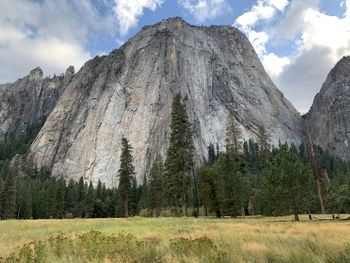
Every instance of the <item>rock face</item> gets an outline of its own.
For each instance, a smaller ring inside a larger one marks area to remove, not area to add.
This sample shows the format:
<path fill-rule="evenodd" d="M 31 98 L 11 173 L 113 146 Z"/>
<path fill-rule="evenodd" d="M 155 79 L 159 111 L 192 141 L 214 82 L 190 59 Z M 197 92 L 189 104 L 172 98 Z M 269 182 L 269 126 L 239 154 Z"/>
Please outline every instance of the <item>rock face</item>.
<path fill-rule="evenodd" d="M 74 75 L 74 67 L 69 67 L 64 76 L 49 78 L 43 78 L 43 73 L 40 68 L 36 68 L 31 71 L 30 74 L 12 84 L 8 84 L 0 85 L 0 142 L 9 134 L 21 135 L 25 133 L 28 126 L 33 125 L 38 125 L 45 121 L 45 120 L 51 112 L 60 96 Z"/>
<path fill-rule="evenodd" d="M 309 112 L 306 116 L 315 145 L 316 144 L 336 155 L 346 160 L 350 160 L 350 57 L 343 57 L 330 72 L 320 91 L 315 98 Z"/>
<path fill-rule="evenodd" d="M 139 180 L 147 173 L 157 152 L 165 155 L 170 133 L 170 118 L 172 98 L 176 93 L 181 93 L 193 126 L 196 160 L 199 164 L 207 155 L 207 147 L 211 141 L 224 147 L 225 125 L 228 112 L 232 110 L 241 126 L 245 138 L 255 138 L 259 125 L 264 125 L 275 144 L 280 140 L 299 143 L 302 139 L 302 120 L 298 113 L 271 81 L 248 40 L 240 31 L 230 26 L 218 26 L 202 27 L 189 25 L 180 18 L 172 18 L 144 28 L 119 49 L 112 52 L 107 56 L 97 57 L 87 62 L 75 76 L 66 89 L 32 145 L 28 158 L 39 168 L 43 166 L 51 168 L 54 175 L 62 175 L 66 178 L 77 179 L 81 176 L 96 183 L 99 179 L 108 186 L 116 185 L 122 136 L 127 136 L 132 146 L 135 160 L 136 174 Z"/>

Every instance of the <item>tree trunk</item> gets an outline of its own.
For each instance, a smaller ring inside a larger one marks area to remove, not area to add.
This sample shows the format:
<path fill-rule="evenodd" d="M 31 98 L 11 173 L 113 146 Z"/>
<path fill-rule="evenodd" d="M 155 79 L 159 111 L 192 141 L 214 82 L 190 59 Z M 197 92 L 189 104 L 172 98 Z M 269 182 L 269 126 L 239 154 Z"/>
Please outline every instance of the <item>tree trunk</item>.
<path fill-rule="evenodd" d="M 325 207 L 326 193 L 324 189 L 325 186 L 323 181 L 324 177 L 324 175 L 320 166 L 320 162 L 317 154 L 314 149 L 313 141 L 309 130 L 308 123 L 306 123 L 306 128 L 308 136 L 308 142 L 309 156 L 311 168 L 316 182 L 318 194 L 322 214 L 324 214 L 326 209 Z"/>
<path fill-rule="evenodd" d="M 196 202 L 196 209 L 197 215 L 196 217 L 200 216 L 199 215 L 199 208 L 198 193 L 196 178 L 195 171 L 194 173 L 194 169 L 192 166 L 192 172 L 194 183 L 195 196 Z"/>
<path fill-rule="evenodd" d="M 126 195 L 124 201 L 124 217 L 127 218 L 128 218 L 128 195 Z"/>
<path fill-rule="evenodd" d="M 182 215 L 185 217 L 187 217 L 187 207 L 186 200 L 184 200 L 182 204 Z"/>
<path fill-rule="evenodd" d="M 158 206 L 155 210 L 155 217 L 159 217 L 160 215 L 160 209 Z"/>
<path fill-rule="evenodd" d="M 299 217 L 298 212 L 294 211 L 294 220 L 296 221 L 300 221 Z"/>
<path fill-rule="evenodd" d="M 182 201 L 181 199 L 182 203 L 181 205 L 182 207 L 182 215 L 186 217 L 187 217 L 187 204 L 186 187 L 186 172 L 183 167 L 182 175 L 182 189 L 183 187 L 182 192 L 183 190 L 182 197 Z M 184 167 L 186 166 L 182 166 Z"/>

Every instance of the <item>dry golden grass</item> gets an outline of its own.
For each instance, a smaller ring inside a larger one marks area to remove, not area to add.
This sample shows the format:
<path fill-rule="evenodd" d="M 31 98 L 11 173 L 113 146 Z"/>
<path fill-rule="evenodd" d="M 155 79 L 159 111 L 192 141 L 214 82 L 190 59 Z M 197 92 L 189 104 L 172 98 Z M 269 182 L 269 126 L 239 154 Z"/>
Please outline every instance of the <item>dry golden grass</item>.
<path fill-rule="evenodd" d="M 138 262 L 154 262 L 155 258 L 159 262 L 299 262 L 350 262 L 350 221 L 307 221 L 307 216 L 301 216 L 302 222 L 291 222 L 292 217 L 250 217 L 235 219 L 227 218 L 223 219 L 205 218 L 159 218 L 101 219 L 43 220 L 30 220 L 22 221 L 12 220 L 0 222 L 0 255 L 4 262 L 27 262 L 23 259 L 13 257 L 12 261 L 7 258 L 11 256 L 17 256 L 25 250 L 27 257 L 34 257 L 40 247 L 42 250 L 42 262 L 89 262 L 117 262 L 121 260 L 125 262 L 133 262 L 133 258 L 119 258 L 114 251 L 124 251 L 125 247 L 115 248 L 109 237 L 119 240 L 134 240 L 128 246 L 128 252 L 138 258 Z M 100 254 L 94 258 L 87 258 L 79 253 L 79 247 L 84 246 L 86 250 L 93 250 L 95 245 L 99 250 L 104 249 L 106 254 Z M 89 244 L 81 243 L 89 240 Z"/>

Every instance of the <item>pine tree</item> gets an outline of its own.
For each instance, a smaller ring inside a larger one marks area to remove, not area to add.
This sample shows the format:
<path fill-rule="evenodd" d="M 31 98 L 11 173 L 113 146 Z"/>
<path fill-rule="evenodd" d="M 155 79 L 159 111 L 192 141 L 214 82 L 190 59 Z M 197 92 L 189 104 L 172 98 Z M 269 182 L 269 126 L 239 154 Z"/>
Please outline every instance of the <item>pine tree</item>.
<path fill-rule="evenodd" d="M 212 165 L 215 162 L 216 158 L 214 145 L 211 142 L 208 147 L 208 165 Z"/>
<path fill-rule="evenodd" d="M 150 208 L 153 209 L 153 213 L 155 217 L 159 217 L 160 215 L 160 211 L 162 203 L 163 183 L 163 175 L 164 171 L 163 166 L 163 160 L 160 154 L 157 154 L 157 155 L 152 165 L 151 170 L 149 176 L 148 199 L 148 203 Z"/>
<path fill-rule="evenodd" d="M 269 158 L 270 148 L 270 139 L 266 131 L 264 126 L 259 126 L 258 129 L 258 139 L 259 153 L 261 160 L 265 161 Z"/>
<path fill-rule="evenodd" d="M 220 190 L 220 198 L 222 201 L 222 206 L 224 215 L 229 215 L 235 217 L 242 213 L 243 209 L 248 206 L 249 201 L 250 197 L 250 183 L 249 179 L 246 174 L 246 166 L 243 158 L 241 155 L 237 154 L 233 156 L 229 154 L 222 154 L 219 158 L 214 167 L 216 171 L 220 176 L 220 180 L 219 184 Z"/>
<path fill-rule="evenodd" d="M 79 180 L 77 187 L 77 201 L 75 207 L 76 215 L 82 218 L 85 217 L 86 213 L 85 205 L 86 193 L 86 187 L 84 183 L 83 177 L 82 176 Z"/>
<path fill-rule="evenodd" d="M 138 211 L 137 212 L 137 207 L 139 199 L 138 192 L 138 187 L 136 178 L 133 175 L 131 178 L 131 186 L 129 194 L 129 206 L 128 204 L 129 211 L 129 215 L 135 216 L 136 215 Z"/>
<path fill-rule="evenodd" d="M 124 217 L 128 217 L 129 213 L 129 195 L 131 188 L 131 181 L 135 173 L 134 170 L 132 152 L 132 148 L 129 143 L 127 139 L 124 137 L 122 139 L 122 151 L 120 159 L 120 167 L 118 172 L 119 182 L 119 190 L 123 204 L 124 213 Z"/>
<path fill-rule="evenodd" d="M 32 217 L 32 197 L 31 193 L 32 189 L 32 184 L 30 178 L 26 178 L 21 181 L 18 181 L 17 184 L 18 188 L 17 193 L 17 208 L 18 206 L 17 216 L 18 220 L 20 218 L 28 219 Z"/>
<path fill-rule="evenodd" d="M 193 153 L 194 149 L 191 125 L 186 110 L 185 106 L 181 101 L 181 96 L 179 94 L 174 97 L 172 105 L 171 122 L 171 130 L 169 147 L 167 151 L 167 155 L 165 163 L 165 173 L 167 185 L 167 195 L 168 203 L 175 206 L 181 206 L 183 216 L 187 216 L 187 208 L 189 196 L 188 192 L 189 192 L 190 175 L 192 170 L 193 162 Z"/>
<path fill-rule="evenodd" d="M 304 165 L 298 158 L 297 154 L 289 149 L 288 145 L 284 144 L 280 148 L 276 156 L 274 156 L 271 162 L 264 171 L 265 180 L 264 181 L 264 197 L 266 200 L 266 204 L 270 205 L 273 211 L 277 214 L 292 212 L 296 221 L 299 220 L 298 214 L 304 211 L 307 211 L 310 198 L 310 190 L 312 189 L 311 182 L 311 172 L 308 166 Z"/>
<path fill-rule="evenodd" d="M 93 218 L 93 214 L 94 204 L 95 194 L 92 182 L 90 181 L 87 192 L 86 199 L 86 216 L 91 218 L 92 216 Z"/>
<path fill-rule="evenodd" d="M 65 182 L 62 177 L 57 181 L 56 192 L 56 198 L 55 202 L 56 206 L 56 214 L 52 215 L 56 218 L 62 219 L 64 216 L 65 195 Z"/>
<path fill-rule="evenodd" d="M 16 208 L 16 183 L 15 172 L 11 169 L 9 169 L 9 170 L 4 183 L 1 195 L 1 217 L 2 219 L 6 219 L 15 218 Z"/>
<path fill-rule="evenodd" d="M 96 196 L 95 194 L 96 199 L 100 199 L 101 201 L 102 197 L 102 183 L 100 179 L 99 178 L 98 183 L 96 189 Z"/>
<path fill-rule="evenodd" d="M 239 127 L 239 125 L 234 116 L 233 111 L 228 114 L 226 125 L 226 136 L 225 141 L 226 153 L 229 154 L 237 154 L 241 152 L 242 150 L 242 144 L 241 131 Z"/>
<path fill-rule="evenodd" d="M 77 195 L 75 187 L 75 181 L 74 183 L 73 179 L 70 179 L 66 188 L 65 189 L 65 206 L 66 212 L 74 216 L 75 217 L 79 216 L 78 215 L 77 211 L 75 211 L 77 197 L 76 197 Z"/>
<path fill-rule="evenodd" d="M 142 185 L 139 186 L 139 194 L 140 198 L 138 203 L 138 207 L 137 210 L 140 211 L 149 207 L 148 202 L 148 185 L 147 176 L 144 176 Z"/>
<path fill-rule="evenodd" d="M 215 212 L 217 217 L 221 217 L 221 201 L 219 191 L 219 176 L 214 168 L 203 166 L 198 171 L 198 189 L 199 195 L 206 209 L 212 212 Z"/>
<path fill-rule="evenodd" d="M 46 199 L 46 202 L 43 202 L 43 206 L 46 206 L 46 209 L 45 207 L 43 208 L 47 211 L 46 218 L 53 218 L 57 217 L 58 212 L 57 207 L 57 192 L 58 184 L 55 179 L 51 179 L 44 185 L 46 186 L 47 184 L 47 189 L 45 186 L 44 191 L 44 194 L 43 199 Z"/>

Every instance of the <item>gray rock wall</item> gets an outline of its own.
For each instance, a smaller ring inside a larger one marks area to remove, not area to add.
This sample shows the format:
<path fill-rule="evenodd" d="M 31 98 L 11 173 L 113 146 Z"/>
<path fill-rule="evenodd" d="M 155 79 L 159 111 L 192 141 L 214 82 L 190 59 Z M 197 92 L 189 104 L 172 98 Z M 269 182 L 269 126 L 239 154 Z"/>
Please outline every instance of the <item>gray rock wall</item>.
<path fill-rule="evenodd" d="M 23 135 L 26 131 L 28 126 L 33 125 L 38 125 L 45 121 L 45 120 L 51 112 L 60 96 L 74 75 L 74 67 L 69 67 L 64 76 L 48 78 L 44 78 L 42 70 L 38 68 L 33 69 L 30 74 L 22 78 L 11 84 L 0 85 L 0 141 L 10 134 Z"/>
<path fill-rule="evenodd" d="M 316 96 L 308 114 L 306 116 L 315 145 L 316 144 L 336 155 L 346 160 L 350 160 L 350 57 L 343 57 L 330 72 L 320 91 Z"/>
<path fill-rule="evenodd" d="M 168 145 L 171 105 L 174 94 L 181 93 L 193 126 L 197 165 L 206 157 L 208 143 L 219 143 L 220 147 L 224 148 L 225 126 L 226 118 L 229 111 L 233 111 L 241 126 L 245 138 L 255 138 L 258 125 L 264 125 L 276 145 L 278 140 L 299 143 L 302 139 L 302 120 L 298 113 L 271 81 L 248 40 L 241 32 L 230 26 L 197 27 L 189 25 L 180 18 L 172 18 L 152 26 L 147 26 L 119 49 L 114 51 L 107 56 L 97 57 L 87 62 L 70 83 L 66 89 L 31 147 L 28 158 L 38 167 L 45 166 L 52 168 L 53 174 L 75 179 L 83 176 L 85 180 L 91 180 L 95 183 L 100 179 L 108 186 L 116 185 L 121 149 L 121 139 L 123 135 L 129 139 L 132 146 L 135 160 L 136 174 L 139 180 L 147 173 L 156 153 L 160 152 L 164 157 Z"/>

